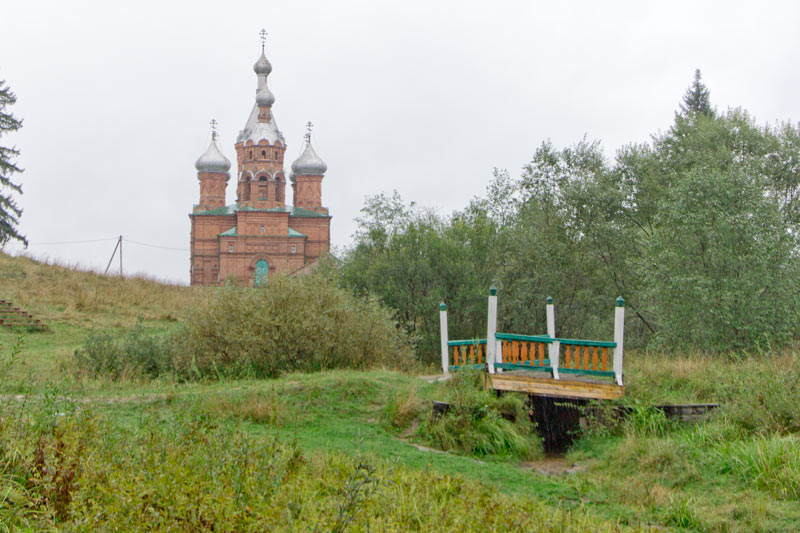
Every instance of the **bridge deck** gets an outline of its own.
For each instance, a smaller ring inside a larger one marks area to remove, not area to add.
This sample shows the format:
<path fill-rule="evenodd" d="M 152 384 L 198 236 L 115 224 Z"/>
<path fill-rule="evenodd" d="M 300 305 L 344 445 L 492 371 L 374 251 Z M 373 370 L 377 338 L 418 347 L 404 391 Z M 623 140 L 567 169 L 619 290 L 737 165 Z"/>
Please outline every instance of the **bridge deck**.
<path fill-rule="evenodd" d="M 491 386 L 496 390 L 522 392 L 535 395 L 580 399 L 598 399 L 609 400 L 616 399 L 624 395 L 625 387 L 604 381 L 583 376 L 570 375 L 567 379 L 556 380 L 549 376 L 545 377 L 540 373 L 521 370 L 517 371 L 507 371 L 502 373 L 490 374 Z"/>

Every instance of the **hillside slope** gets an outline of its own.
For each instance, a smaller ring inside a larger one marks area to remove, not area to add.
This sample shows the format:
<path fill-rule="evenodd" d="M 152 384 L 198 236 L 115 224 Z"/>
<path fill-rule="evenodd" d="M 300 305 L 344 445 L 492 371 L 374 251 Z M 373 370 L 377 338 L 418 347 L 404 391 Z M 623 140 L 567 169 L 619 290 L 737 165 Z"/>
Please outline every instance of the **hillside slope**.
<path fill-rule="evenodd" d="M 199 298 L 203 291 L 196 288 L 168 284 L 139 277 L 125 278 L 103 275 L 70 267 L 38 261 L 27 257 L 13 257 L 0 252 L 0 297 L 10 300 L 50 323 L 119 327 L 133 324 L 137 318 L 147 321 L 173 321 L 182 317 L 188 307 Z"/>

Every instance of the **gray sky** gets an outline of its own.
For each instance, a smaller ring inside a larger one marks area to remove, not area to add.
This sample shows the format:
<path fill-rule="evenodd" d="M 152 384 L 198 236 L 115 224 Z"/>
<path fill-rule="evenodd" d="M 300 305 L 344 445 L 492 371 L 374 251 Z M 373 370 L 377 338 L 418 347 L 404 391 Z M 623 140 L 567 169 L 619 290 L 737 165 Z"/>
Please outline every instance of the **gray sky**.
<path fill-rule="evenodd" d="M 260 52 L 258 30 L 268 30 L 267 55 L 273 66 L 269 84 L 276 97 L 273 113 L 288 142 L 287 167 L 299 154 L 305 122 L 313 121 L 315 150 L 328 163 L 322 201 L 331 209 L 333 246 L 348 245 L 365 196 L 397 189 L 403 197 L 448 213 L 464 207 L 472 197 L 483 194 L 495 166 L 516 175 L 545 139 L 560 147 L 587 137 L 600 140 L 610 158 L 622 144 L 648 141 L 650 134 L 668 127 L 696 68 L 700 68 L 718 110 L 741 105 L 761 123 L 800 119 L 800 6 L 797 2 L 671 1 L 658 2 L 418 1 L 263 1 L 117 2 L 13 0 L 2 6 L 3 28 L 0 34 L 0 75 L 19 96 L 12 113 L 25 120 L 23 130 L 0 141 L 20 148 L 22 229 L 31 242 L 29 254 L 102 270 L 115 247 L 113 240 L 80 244 L 36 244 L 114 238 L 121 233 L 131 241 L 184 250 L 170 250 L 125 243 L 124 270 L 188 284 L 189 213 L 200 192 L 193 163 L 208 146 L 210 119 L 219 121 L 220 147 L 233 162 L 235 136 L 248 118 L 257 84 L 252 67 Z M 236 199 L 233 179 L 228 188 L 228 203 Z"/>

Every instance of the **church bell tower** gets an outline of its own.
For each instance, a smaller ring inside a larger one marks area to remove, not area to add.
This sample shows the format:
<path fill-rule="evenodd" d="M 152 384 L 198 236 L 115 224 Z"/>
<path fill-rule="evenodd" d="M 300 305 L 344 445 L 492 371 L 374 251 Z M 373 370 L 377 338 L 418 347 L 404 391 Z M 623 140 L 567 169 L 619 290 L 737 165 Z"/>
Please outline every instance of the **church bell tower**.
<path fill-rule="evenodd" d="M 240 132 L 235 145 L 237 156 L 237 202 L 243 206 L 263 209 L 285 207 L 286 202 L 285 195 L 286 180 L 283 171 L 284 155 L 286 148 L 285 140 L 277 125 L 271 108 L 276 99 L 268 86 L 268 77 L 273 69 L 265 54 L 266 31 L 262 30 L 261 34 L 262 46 L 261 55 L 253 67 L 257 77 L 257 85 L 254 105 L 244 129 Z"/>

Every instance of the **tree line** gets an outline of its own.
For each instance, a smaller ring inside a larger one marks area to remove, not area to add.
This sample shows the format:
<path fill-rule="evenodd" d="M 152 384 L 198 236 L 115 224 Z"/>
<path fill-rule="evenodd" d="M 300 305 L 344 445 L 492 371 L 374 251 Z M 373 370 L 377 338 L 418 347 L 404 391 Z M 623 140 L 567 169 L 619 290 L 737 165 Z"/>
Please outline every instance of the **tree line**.
<path fill-rule="evenodd" d="M 654 134 L 649 142 L 624 146 L 608 161 L 599 143 L 585 138 L 563 149 L 544 142 L 518 176 L 496 169 L 485 194 L 448 217 L 404 200 L 396 193 L 368 198 L 359 218 L 354 244 L 346 251 L 337 275 L 343 285 L 356 293 L 375 295 L 396 311 L 399 323 L 416 338 L 420 357 L 434 359 L 438 350 L 438 303 L 447 302 L 453 339 L 485 336 L 486 291 L 493 282 L 500 290 L 498 327 L 504 332 L 543 333 L 545 329 L 544 303 L 549 295 L 556 301 L 556 331 L 560 337 L 609 338 L 614 297 L 624 296 L 627 308 L 626 345 L 645 348 L 760 352 L 795 343 L 800 332 L 800 129 L 794 124 L 760 125 L 740 107 L 719 112 L 711 105 L 709 93 L 698 70 L 668 130 Z"/>

